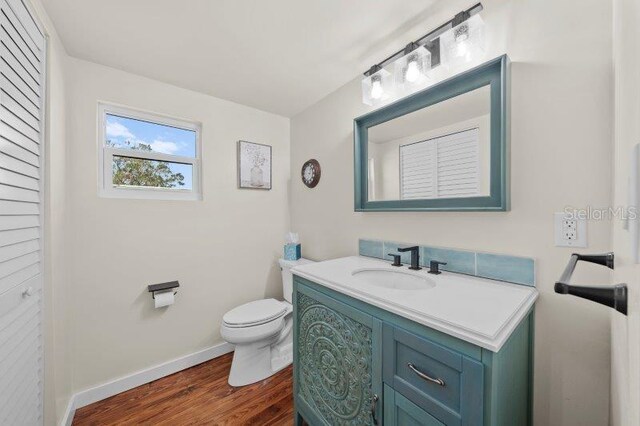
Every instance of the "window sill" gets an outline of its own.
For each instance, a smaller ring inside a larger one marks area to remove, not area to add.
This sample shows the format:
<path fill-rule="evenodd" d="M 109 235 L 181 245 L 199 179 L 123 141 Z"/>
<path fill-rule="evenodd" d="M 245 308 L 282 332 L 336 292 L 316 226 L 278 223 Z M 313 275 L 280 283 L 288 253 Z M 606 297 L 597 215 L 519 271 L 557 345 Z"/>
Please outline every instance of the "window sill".
<path fill-rule="evenodd" d="M 171 201 L 179 200 L 182 201 L 202 201 L 202 194 L 189 191 L 176 191 L 157 189 L 146 189 L 142 190 L 138 189 L 133 189 L 116 188 L 108 190 L 102 189 L 98 193 L 101 198 L 122 199 L 162 200 Z"/>

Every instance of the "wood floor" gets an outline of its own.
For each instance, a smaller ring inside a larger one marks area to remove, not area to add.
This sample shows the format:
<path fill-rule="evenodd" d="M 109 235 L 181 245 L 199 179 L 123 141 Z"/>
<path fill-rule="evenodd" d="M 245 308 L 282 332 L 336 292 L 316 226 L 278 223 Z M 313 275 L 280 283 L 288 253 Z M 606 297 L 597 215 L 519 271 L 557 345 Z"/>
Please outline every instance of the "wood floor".
<path fill-rule="evenodd" d="M 292 372 L 291 366 L 262 382 L 236 389 L 228 385 L 227 378 L 233 354 L 228 354 L 221 357 L 76 410 L 73 425 L 249 425 L 293 425 Z"/>

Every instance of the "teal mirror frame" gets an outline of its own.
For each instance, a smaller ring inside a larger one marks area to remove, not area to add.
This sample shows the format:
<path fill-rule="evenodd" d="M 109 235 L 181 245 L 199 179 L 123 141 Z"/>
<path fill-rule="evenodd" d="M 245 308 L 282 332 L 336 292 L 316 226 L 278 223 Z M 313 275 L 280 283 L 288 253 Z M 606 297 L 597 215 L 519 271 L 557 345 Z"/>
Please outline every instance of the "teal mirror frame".
<path fill-rule="evenodd" d="M 354 120 L 354 179 L 355 211 L 362 212 L 389 211 L 507 211 L 509 207 L 508 131 L 508 78 L 509 58 L 504 55 L 454 76 L 426 89 L 359 117 Z M 490 191 L 488 196 L 456 198 L 368 201 L 368 128 L 485 86 L 490 86 Z"/>

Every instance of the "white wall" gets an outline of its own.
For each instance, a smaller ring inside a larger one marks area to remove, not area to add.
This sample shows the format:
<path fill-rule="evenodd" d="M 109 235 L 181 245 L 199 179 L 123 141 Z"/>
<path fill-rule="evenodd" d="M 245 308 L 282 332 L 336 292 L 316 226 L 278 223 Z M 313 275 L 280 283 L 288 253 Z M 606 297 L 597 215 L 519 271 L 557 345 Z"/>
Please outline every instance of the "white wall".
<path fill-rule="evenodd" d="M 360 76 L 293 118 L 291 124 L 292 170 L 297 170 L 308 158 L 316 158 L 322 166 L 322 178 L 316 189 L 307 189 L 295 175 L 291 184 L 291 228 L 300 233 L 305 256 L 320 259 L 356 254 L 358 237 L 421 243 L 534 257 L 540 298 L 536 310 L 535 388 L 534 405 L 535 425 L 606 425 L 609 419 L 610 337 L 608 309 L 576 298 L 556 295 L 552 286 L 565 266 L 572 249 L 553 247 L 553 213 L 567 206 L 586 207 L 606 207 L 611 203 L 612 123 L 612 62 L 610 54 L 612 34 L 611 2 L 596 0 L 583 1 L 525 0 L 485 0 L 483 16 L 486 23 L 490 58 L 505 52 L 511 57 L 511 211 L 502 213 L 353 213 L 353 118 L 369 111 L 361 103 Z M 408 40 L 445 21 L 470 4 L 460 0 L 439 3 L 429 19 L 407 33 Z M 588 224 L 589 252 L 607 251 L 610 247 L 610 222 L 593 221 Z M 575 281 L 595 284 L 610 282 L 609 274 L 597 266 L 581 265 L 575 276 Z M 380 52 L 381 59 L 391 52 Z"/>
<path fill-rule="evenodd" d="M 613 239 L 613 249 L 616 255 L 616 270 L 614 281 L 628 283 L 629 295 L 629 313 L 628 318 L 612 311 L 612 399 L 611 424 L 615 426 L 640 426 L 640 292 L 638 288 L 640 281 L 640 266 L 634 264 L 630 255 L 631 240 L 628 232 L 623 229 L 621 220 L 612 223 Z M 614 44 L 615 92 L 615 111 L 614 206 L 627 206 L 628 183 L 631 150 L 634 144 L 640 143 L 640 29 L 640 6 L 637 1 L 621 0 L 614 0 Z"/>
<path fill-rule="evenodd" d="M 68 268 L 72 345 L 73 388 L 75 392 L 222 342 L 219 332 L 222 316 L 226 311 L 244 302 L 282 294 L 280 272 L 276 262 L 282 252 L 283 236 L 289 225 L 288 198 L 290 121 L 286 118 L 77 59 L 70 59 L 67 66 L 68 136 L 68 196 L 67 215 L 72 227 L 66 241 Z M 166 201 L 99 198 L 97 194 L 97 101 L 110 102 L 202 123 L 202 147 L 203 201 Z M 240 139 L 273 145 L 273 187 L 272 191 L 238 190 L 236 184 L 236 142 Z M 146 285 L 178 279 L 181 285 L 174 305 L 166 309 L 154 309 Z"/>
<path fill-rule="evenodd" d="M 221 342 L 219 328 L 223 313 L 241 303 L 267 296 L 281 297 L 280 273 L 275 261 L 281 254 L 283 233 L 288 229 L 289 119 L 68 57 L 51 22 L 39 0 L 31 1 L 48 34 L 48 93 L 46 141 L 46 265 L 44 334 L 45 338 L 45 424 L 59 424 L 74 393 Z M 97 100 L 127 105 L 202 123 L 204 201 L 198 202 L 174 202 L 102 199 L 97 197 Z M 238 138 L 273 145 L 273 191 L 236 190 L 236 142 Z M 146 284 L 178 279 L 182 286 L 175 305 L 164 311 L 153 310 Z"/>

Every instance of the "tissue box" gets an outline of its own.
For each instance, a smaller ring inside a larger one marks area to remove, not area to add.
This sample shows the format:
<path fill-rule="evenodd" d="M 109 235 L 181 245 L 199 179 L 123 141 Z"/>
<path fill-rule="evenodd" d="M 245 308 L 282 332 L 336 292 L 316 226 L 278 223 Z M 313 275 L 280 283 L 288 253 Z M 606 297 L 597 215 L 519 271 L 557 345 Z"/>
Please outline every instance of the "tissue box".
<path fill-rule="evenodd" d="M 289 243 L 284 245 L 284 259 L 287 260 L 297 260 L 301 258 L 301 244 L 299 243 Z"/>

